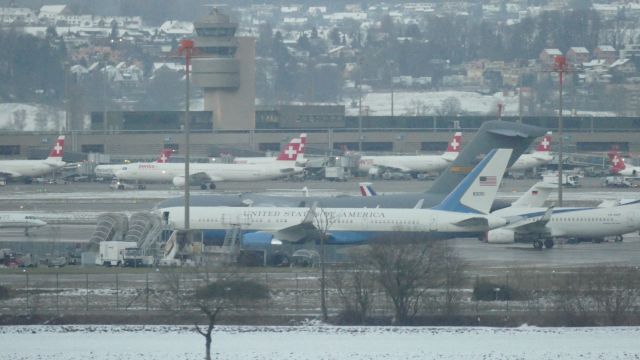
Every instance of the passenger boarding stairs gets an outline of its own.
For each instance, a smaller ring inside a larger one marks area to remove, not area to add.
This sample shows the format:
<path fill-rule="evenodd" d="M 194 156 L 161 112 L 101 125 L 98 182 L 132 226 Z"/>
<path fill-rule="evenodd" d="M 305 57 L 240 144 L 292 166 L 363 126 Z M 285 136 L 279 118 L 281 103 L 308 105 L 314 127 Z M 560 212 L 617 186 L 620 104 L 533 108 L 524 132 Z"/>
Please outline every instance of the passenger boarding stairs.
<path fill-rule="evenodd" d="M 129 222 L 129 227 L 125 237 L 125 241 L 136 242 L 144 255 L 157 255 L 159 250 L 159 241 L 162 228 L 162 223 L 160 217 L 148 212 L 139 212 L 131 215 Z"/>
<path fill-rule="evenodd" d="M 221 246 L 205 246 L 204 253 L 208 261 L 218 265 L 235 264 L 237 261 L 240 250 L 240 239 L 242 235 L 242 228 L 240 224 L 231 224 L 230 228 L 227 229 L 223 243 Z"/>
<path fill-rule="evenodd" d="M 98 216 L 96 223 L 96 228 L 94 231 L 90 240 L 91 247 L 98 248 L 100 241 L 121 241 L 128 229 L 128 219 L 125 214 L 115 213 L 105 213 Z"/>

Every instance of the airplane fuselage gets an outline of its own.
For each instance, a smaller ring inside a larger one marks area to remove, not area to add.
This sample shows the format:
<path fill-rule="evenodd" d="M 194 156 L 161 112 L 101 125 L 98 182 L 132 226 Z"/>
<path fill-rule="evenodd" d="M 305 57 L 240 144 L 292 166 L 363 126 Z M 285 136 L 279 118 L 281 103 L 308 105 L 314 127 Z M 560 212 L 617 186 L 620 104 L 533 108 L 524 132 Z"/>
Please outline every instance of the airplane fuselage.
<path fill-rule="evenodd" d="M 38 219 L 34 216 L 30 215 L 14 214 L 0 214 L 0 228 L 24 228 L 24 229 L 41 227 L 46 225 L 47 223 L 43 221 Z"/>
<path fill-rule="evenodd" d="M 312 221 L 315 226 L 325 224 L 333 242 L 344 243 L 357 243 L 372 240 L 384 233 L 399 232 L 422 233 L 437 238 L 461 236 L 466 233 L 480 233 L 507 223 L 500 217 L 470 213 L 462 213 L 425 209 L 334 208 L 330 209 L 315 209 L 316 214 Z M 262 231 L 276 234 L 279 230 L 303 223 L 309 212 L 310 208 L 272 207 L 192 207 L 190 211 L 190 228 L 200 230 L 226 231 L 234 225 L 240 225 L 244 233 Z M 167 224 L 176 229 L 184 229 L 184 207 L 179 207 L 158 209 Z M 486 223 L 462 226 L 458 223 L 471 219 L 486 219 Z"/>
<path fill-rule="evenodd" d="M 512 165 L 508 170 L 517 171 L 525 170 L 543 165 L 548 163 L 554 158 L 548 153 L 534 153 L 532 154 L 522 154 Z"/>
<path fill-rule="evenodd" d="M 620 235 L 640 230 L 640 204 L 628 204 L 613 207 L 599 208 L 560 208 L 554 209 L 550 219 L 544 226 L 544 231 L 539 235 L 554 237 L 580 237 L 593 238 Z M 519 216 L 526 218 L 521 222 L 517 222 L 494 231 L 513 231 L 517 234 L 530 235 L 537 235 L 536 233 L 524 232 L 519 232 L 518 227 L 529 222 L 535 222 L 543 216 L 547 208 L 504 208 L 491 214 L 504 217 Z M 489 242 L 491 236 L 490 231 Z"/>
<path fill-rule="evenodd" d="M 381 156 L 361 156 L 359 162 L 359 170 L 366 172 L 373 167 L 379 167 L 414 172 L 423 172 L 438 171 L 447 167 L 454 159 L 449 160 L 444 158 L 440 155 L 385 155 Z"/>
<path fill-rule="evenodd" d="M 61 161 L 35 160 L 2 160 L 0 163 L 0 174 L 8 174 L 12 177 L 36 177 L 48 174 L 56 169 L 65 165 L 65 163 Z"/>
<path fill-rule="evenodd" d="M 267 165 L 233 164 L 199 163 L 191 163 L 189 169 L 190 175 L 205 173 L 214 181 L 253 181 L 275 179 L 301 170 L 301 168 L 297 168 L 293 162 L 287 164 Z M 123 166 L 115 173 L 119 180 L 137 181 L 164 182 L 171 182 L 174 178 L 184 176 L 185 167 L 183 163 L 134 163 Z"/>

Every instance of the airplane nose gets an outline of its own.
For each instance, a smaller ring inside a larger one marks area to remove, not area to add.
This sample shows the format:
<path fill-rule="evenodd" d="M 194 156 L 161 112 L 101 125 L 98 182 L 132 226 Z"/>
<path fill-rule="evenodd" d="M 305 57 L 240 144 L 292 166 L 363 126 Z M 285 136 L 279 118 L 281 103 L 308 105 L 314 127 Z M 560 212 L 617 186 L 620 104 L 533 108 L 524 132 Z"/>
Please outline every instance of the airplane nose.
<path fill-rule="evenodd" d="M 488 218 L 488 223 L 489 229 L 493 229 L 498 228 L 504 226 L 508 224 L 508 221 L 504 218 L 496 216 L 492 216 L 490 215 L 486 218 Z"/>
<path fill-rule="evenodd" d="M 36 224 L 37 227 L 38 225 L 38 227 L 47 225 L 47 223 L 45 221 L 41 220 L 35 220 Z"/>

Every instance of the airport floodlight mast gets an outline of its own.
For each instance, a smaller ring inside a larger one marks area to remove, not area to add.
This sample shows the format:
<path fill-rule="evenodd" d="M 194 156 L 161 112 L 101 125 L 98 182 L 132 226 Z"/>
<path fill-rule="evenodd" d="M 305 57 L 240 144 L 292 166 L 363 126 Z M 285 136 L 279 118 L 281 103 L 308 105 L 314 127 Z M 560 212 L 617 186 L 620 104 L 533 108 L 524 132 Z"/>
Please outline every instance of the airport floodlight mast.
<path fill-rule="evenodd" d="M 184 131 L 185 139 L 185 163 L 184 167 L 185 171 L 184 176 L 185 179 L 184 184 L 185 188 L 184 195 L 184 227 L 188 234 L 190 225 L 189 221 L 190 199 L 190 181 L 189 177 L 190 153 L 190 91 L 190 62 L 194 46 L 194 41 L 189 39 L 183 39 L 178 50 L 179 55 L 185 55 L 185 77 L 186 83 L 185 92 L 186 96 L 185 101 Z"/>
<path fill-rule="evenodd" d="M 564 73 L 569 71 L 568 65 L 564 56 L 555 56 L 554 61 L 553 72 L 557 72 L 559 76 L 559 100 L 558 123 L 558 136 L 559 140 L 558 153 L 558 206 L 563 206 L 563 85 Z"/>

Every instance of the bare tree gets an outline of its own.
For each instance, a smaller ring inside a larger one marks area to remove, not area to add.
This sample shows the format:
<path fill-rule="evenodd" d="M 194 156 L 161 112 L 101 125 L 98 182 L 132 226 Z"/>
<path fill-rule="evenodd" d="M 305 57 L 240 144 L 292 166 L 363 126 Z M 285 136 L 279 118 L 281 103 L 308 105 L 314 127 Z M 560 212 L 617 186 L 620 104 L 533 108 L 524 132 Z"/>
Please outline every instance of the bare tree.
<path fill-rule="evenodd" d="M 557 304 L 569 325 L 593 325 L 603 321 L 605 325 L 626 325 L 631 319 L 631 315 L 636 312 L 636 305 L 640 297 L 640 281 L 637 269 L 630 267 L 606 266 L 599 266 L 594 268 L 582 269 L 575 274 L 560 278 L 557 294 Z"/>
<path fill-rule="evenodd" d="M 226 274 L 220 278 L 211 280 L 207 271 L 205 275 L 191 273 L 195 278 L 195 282 L 185 281 L 183 274 L 191 274 L 178 271 L 172 271 L 165 274 L 165 283 L 170 297 L 163 297 L 159 299 L 163 306 L 173 311 L 179 311 L 187 314 L 194 311 L 198 312 L 202 316 L 194 318 L 194 329 L 205 338 L 206 360 L 211 360 L 212 333 L 221 313 L 234 311 L 246 305 L 255 304 L 261 300 L 269 298 L 269 288 L 264 284 L 244 278 L 239 274 L 234 272 Z M 204 325 L 200 322 L 204 316 Z"/>
<path fill-rule="evenodd" d="M 329 234 L 329 229 L 336 220 L 336 215 L 332 212 L 319 207 L 314 203 L 309 213 L 312 218 L 313 224 L 317 230 L 317 236 L 320 241 L 320 268 L 321 272 L 320 283 L 320 295 L 322 318 L 325 323 L 328 319 L 328 311 L 326 301 L 326 244 Z"/>
<path fill-rule="evenodd" d="M 459 99 L 455 97 L 448 97 L 442 101 L 440 106 L 437 110 L 438 115 L 447 116 L 459 115 L 462 111 L 461 103 Z"/>
<path fill-rule="evenodd" d="M 15 110 L 13 113 L 13 126 L 15 130 L 21 131 L 25 129 L 27 124 L 26 123 L 26 110 L 24 109 L 18 109 L 20 110 Z"/>
<path fill-rule="evenodd" d="M 375 285 L 375 275 L 372 268 L 367 262 L 364 254 L 356 249 L 350 252 L 350 257 L 352 261 L 351 265 L 344 269 L 338 269 L 332 272 L 331 282 L 336 290 L 343 305 L 343 310 L 341 316 L 343 322 L 362 324 L 365 322 L 369 315 L 373 299 L 373 293 Z"/>
<path fill-rule="evenodd" d="M 394 323 L 402 325 L 411 323 L 421 306 L 426 292 L 436 283 L 435 274 L 439 253 L 434 248 L 435 242 L 426 240 L 418 234 L 397 232 L 394 236 L 393 242 L 383 239 L 375 242 L 369 247 L 366 256 L 370 264 L 377 272 L 376 279 L 393 303 L 395 312 Z"/>
<path fill-rule="evenodd" d="M 445 314 L 449 316 L 456 312 L 462 299 L 462 294 L 459 289 L 464 280 L 464 271 L 466 267 L 466 263 L 462 259 L 454 248 L 450 246 L 448 242 L 444 241 L 436 243 L 434 247 L 434 251 L 437 255 L 436 267 L 438 268 L 437 274 L 441 275 L 440 286 L 443 291 L 443 309 Z"/>

